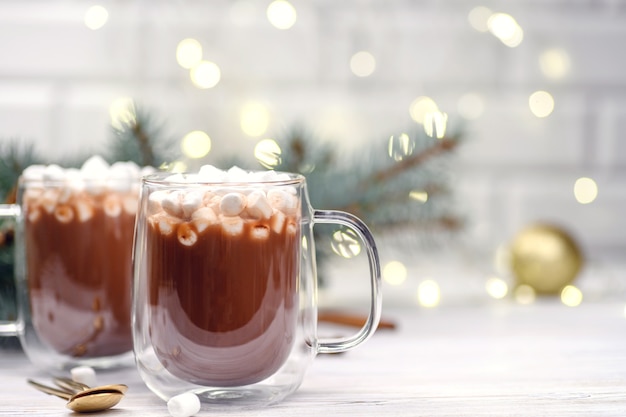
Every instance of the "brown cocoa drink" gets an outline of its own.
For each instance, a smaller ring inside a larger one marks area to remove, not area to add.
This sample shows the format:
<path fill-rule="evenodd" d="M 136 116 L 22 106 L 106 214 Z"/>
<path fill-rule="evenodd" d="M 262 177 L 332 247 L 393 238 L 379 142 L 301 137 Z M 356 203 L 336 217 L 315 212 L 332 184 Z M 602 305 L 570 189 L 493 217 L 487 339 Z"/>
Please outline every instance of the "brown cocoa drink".
<path fill-rule="evenodd" d="M 131 299 L 133 230 L 138 200 L 137 190 L 123 193 L 110 190 L 96 193 L 71 190 L 62 186 L 52 187 L 26 187 L 24 198 L 24 230 L 26 266 L 26 276 L 30 298 L 32 321 L 39 338 L 59 353 L 73 357 L 90 358 L 118 355 L 132 350 L 131 322 L 130 317 Z"/>
<path fill-rule="evenodd" d="M 225 387 L 252 384 L 271 376 L 283 365 L 293 346 L 298 312 L 297 287 L 300 257 L 300 228 L 299 197 L 280 190 L 267 190 L 223 192 L 216 190 L 203 189 L 183 193 L 178 191 L 157 191 L 151 195 L 146 227 L 146 268 L 148 276 L 148 296 L 150 312 L 150 335 L 157 357 L 171 374 L 192 383 Z"/>

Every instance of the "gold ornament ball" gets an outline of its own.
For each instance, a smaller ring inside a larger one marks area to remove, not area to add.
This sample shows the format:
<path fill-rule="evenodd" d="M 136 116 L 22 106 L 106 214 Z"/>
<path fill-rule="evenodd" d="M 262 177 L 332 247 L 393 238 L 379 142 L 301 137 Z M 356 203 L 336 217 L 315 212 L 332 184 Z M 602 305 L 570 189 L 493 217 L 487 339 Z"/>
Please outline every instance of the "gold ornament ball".
<path fill-rule="evenodd" d="M 552 295 L 559 294 L 563 288 L 573 282 L 583 265 L 583 258 L 580 248 L 572 237 L 565 230 L 553 225 L 541 224 L 531 226 L 524 229 L 515 236 L 510 246 L 511 266 L 518 286 L 524 284 L 533 288 L 537 294 Z"/>

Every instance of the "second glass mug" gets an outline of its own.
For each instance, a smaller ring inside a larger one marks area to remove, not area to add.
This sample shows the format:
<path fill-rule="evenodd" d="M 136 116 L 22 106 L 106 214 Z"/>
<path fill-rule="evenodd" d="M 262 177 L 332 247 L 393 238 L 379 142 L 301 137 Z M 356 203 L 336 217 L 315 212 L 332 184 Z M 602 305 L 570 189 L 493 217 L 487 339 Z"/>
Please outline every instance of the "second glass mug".
<path fill-rule="evenodd" d="M 225 182 L 204 179 L 200 174 L 156 174 L 143 178 L 135 234 L 134 257 L 133 329 L 135 358 L 140 375 L 148 387 L 164 400 L 186 392 L 193 392 L 212 409 L 221 405 L 227 408 L 266 405 L 280 401 L 298 388 L 310 363 L 318 353 L 334 353 L 352 349 L 369 338 L 377 327 L 381 314 L 380 269 L 377 249 L 371 233 L 363 222 L 351 214 L 330 210 L 315 210 L 310 206 L 304 177 L 295 173 L 252 172 L 238 180 Z M 371 303 L 368 319 L 356 334 L 341 339 L 320 339 L 317 335 L 317 285 L 313 226 L 317 223 L 333 223 L 352 228 L 363 242 L 367 252 L 370 270 Z"/>
<path fill-rule="evenodd" d="M 139 193 L 139 179 L 143 172 L 154 172 L 123 161 L 110 166 L 99 157 L 92 157 L 78 170 L 65 169 L 54 165 L 28 167 L 18 180 L 16 204 L 0 204 L 0 218 L 15 220 L 15 249 L 14 261 L 16 288 L 17 317 L 15 321 L 0 321 L 0 336 L 18 336 L 23 350 L 33 364 L 41 369 L 54 372 L 82 365 L 102 369 L 133 365 L 131 321 L 132 257 L 133 233 Z"/>

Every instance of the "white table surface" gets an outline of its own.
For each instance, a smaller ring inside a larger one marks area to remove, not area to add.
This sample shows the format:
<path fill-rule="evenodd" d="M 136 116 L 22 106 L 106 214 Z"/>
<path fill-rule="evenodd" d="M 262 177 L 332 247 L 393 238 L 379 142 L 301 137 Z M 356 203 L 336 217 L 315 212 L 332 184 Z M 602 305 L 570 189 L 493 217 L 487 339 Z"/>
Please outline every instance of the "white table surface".
<path fill-rule="evenodd" d="M 345 354 L 317 357 L 300 389 L 278 405 L 256 410 L 224 412 L 202 411 L 200 415 L 257 416 L 473 416 L 626 416 L 626 321 L 623 303 L 583 304 L 577 308 L 566 307 L 555 299 L 541 301 L 530 306 L 520 306 L 504 301 L 485 306 L 457 307 L 387 311 L 385 317 L 398 323 L 397 329 L 380 331 L 362 347 Z M 26 377 L 46 381 L 48 377 L 32 368 L 20 350 L 0 350 L 0 416 L 66 416 L 72 414 L 60 399 L 40 393 L 26 385 Z M 149 392 L 134 369 L 99 374 L 99 383 L 120 382 L 129 385 L 127 396 L 115 409 L 100 414 L 114 417 L 131 416 L 168 416 L 165 403 Z"/>

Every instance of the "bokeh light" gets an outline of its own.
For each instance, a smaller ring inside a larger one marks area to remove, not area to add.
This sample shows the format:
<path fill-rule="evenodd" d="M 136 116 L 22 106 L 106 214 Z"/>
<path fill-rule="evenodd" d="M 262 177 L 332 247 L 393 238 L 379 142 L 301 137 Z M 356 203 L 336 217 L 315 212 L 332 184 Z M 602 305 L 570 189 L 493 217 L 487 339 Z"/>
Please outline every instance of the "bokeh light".
<path fill-rule="evenodd" d="M 409 110 L 411 118 L 416 122 L 423 125 L 427 114 L 439 111 L 439 109 L 436 103 L 431 97 L 421 96 L 416 98 L 410 105 Z"/>
<path fill-rule="evenodd" d="M 368 77 L 375 71 L 376 67 L 376 59 L 370 52 L 366 51 L 359 51 L 352 56 L 350 60 L 350 68 L 354 75 L 361 77 Z"/>
<path fill-rule="evenodd" d="M 523 39 L 523 30 L 512 16 L 506 13 L 493 13 L 488 19 L 487 23 L 489 31 L 504 44 L 509 47 L 516 47 L 520 45 Z"/>
<path fill-rule="evenodd" d="M 514 296 L 515 300 L 518 304 L 527 305 L 534 303 L 536 299 L 536 292 L 532 286 L 525 284 L 521 284 L 515 288 L 514 292 Z"/>
<path fill-rule="evenodd" d="M 569 55 L 564 49 L 555 48 L 553 49 L 549 49 L 540 54 L 539 61 L 540 69 L 547 78 L 554 79 L 560 79 L 565 77 L 569 73 L 571 65 Z"/>
<path fill-rule="evenodd" d="M 409 198 L 418 202 L 422 203 L 426 203 L 428 200 L 428 192 L 421 190 L 411 190 L 409 194 Z"/>
<path fill-rule="evenodd" d="M 457 102 L 457 108 L 459 115 L 463 118 L 467 120 L 475 120 L 479 118 L 483 115 L 485 106 L 483 97 L 479 94 L 475 93 L 467 93 L 459 98 Z"/>
<path fill-rule="evenodd" d="M 136 112 L 133 99 L 129 97 L 118 97 L 109 105 L 109 113 L 112 126 L 116 129 L 122 129 L 126 126 L 135 122 L 136 118 Z"/>
<path fill-rule="evenodd" d="M 250 101 L 242 107 L 240 114 L 240 125 L 243 132 L 247 135 L 253 137 L 258 137 L 266 133 L 270 122 L 270 112 L 267 106 L 263 103 Z"/>
<path fill-rule="evenodd" d="M 439 139 L 444 138 L 447 127 L 448 117 L 446 113 L 438 111 L 433 111 L 425 114 L 423 126 L 424 126 L 424 130 L 427 136 L 431 137 L 435 137 Z"/>
<path fill-rule="evenodd" d="M 496 299 L 502 299 L 507 295 L 508 291 L 508 287 L 507 283 L 503 280 L 497 277 L 491 277 L 487 279 L 485 284 L 485 288 L 488 294 L 492 297 Z"/>
<path fill-rule="evenodd" d="M 271 2 L 267 9 L 266 15 L 271 24 L 278 29 L 285 30 L 291 28 L 296 23 L 297 17 L 296 10 L 291 3 L 285 0 L 276 0 Z"/>
<path fill-rule="evenodd" d="M 207 155 L 211 149 L 211 139 L 204 131 L 192 131 L 184 136 L 181 142 L 181 149 L 184 155 L 190 158 L 195 159 L 201 158 Z"/>
<path fill-rule="evenodd" d="M 420 283 L 417 292 L 417 300 L 419 304 L 424 307 L 430 308 L 438 306 L 440 302 L 441 297 L 439 285 L 434 280 L 428 279 Z"/>
<path fill-rule="evenodd" d="M 388 155 L 396 161 L 400 161 L 412 154 L 415 148 L 415 142 L 407 133 L 403 133 L 397 136 L 395 135 L 390 137 L 388 145 Z"/>
<path fill-rule="evenodd" d="M 389 261 L 383 268 L 382 275 L 385 282 L 393 286 L 398 286 L 403 284 L 407 280 L 408 272 L 406 266 L 402 262 L 396 261 Z"/>
<path fill-rule="evenodd" d="M 477 6 L 470 11 L 468 15 L 468 21 L 472 27 L 476 30 L 480 32 L 488 32 L 489 28 L 488 25 L 488 21 L 490 17 L 493 13 L 490 9 L 484 6 Z"/>
<path fill-rule="evenodd" d="M 529 106 L 531 111 L 533 115 L 540 118 L 544 118 L 548 116 L 553 112 L 555 105 L 554 100 L 551 94 L 545 91 L 535 91 L 529 98 Z"/>
<path fill-rule="evenodd" d="M 221 72 L 219 67 L 213 62 L 202 60 L 190 70 L 190 76 L 193 84 L 202 89 L 207 89 L 212 88 L 218 84 L 221 78 Z"/>
<path fill-rule="evenodd" d="M 278 166 L 282 161 L 282 151 L 280 147 L 276 141 L 270 138 L 261 140 L 257 143 L 254 149 L 254 155 L 258 162 L 263 166 L 268 169 L 272 169 Z"/>
<path fill-rule="evenodd" d="M 566 285 L 561 292 L 561 302 L 565 305 L 571 307 L 575 307 L 581 304 L 583 299 L 583 295 L 581 290 L 576 287 L 572 285 Z"/>
<path fill-rule="evenodd" d="M 588 204 L 592 202 L 597 198 L 598 192 L 598 187 L 596 183 L 593 179 L 586 177 L 581 177 L 576 180 L 574 186 L 574 196 L 578 203 L 583 204 Z"/>
<path fill-rule="evenodd" d="M 331 247 L 334 252 L 343 258 L 350 259 L 355 257 L 361 253 L 361 245 L 360 241 L 356 235 L 355 232 L 350 229 L 339 229 L 332 234 Z"/>
<path fill-rule="evenodd" d="M 176 60 L 180 66 L 186 69 L 190 69 L 197 65 L 201 62 L 202 58 L 202 45 L 197 39 L 188 38 L 179 42 L 177 46 L 176 53 Z"/>
<path fill-rule="evenodd" d="M 101 28 L 107 23 L 109 16 L 108 10 L 104 7 L 100 5 L 93 5 L 86 10 L 84 17 L 84 23 L 86 27 L 92 30 L 96 30 Z"/>

